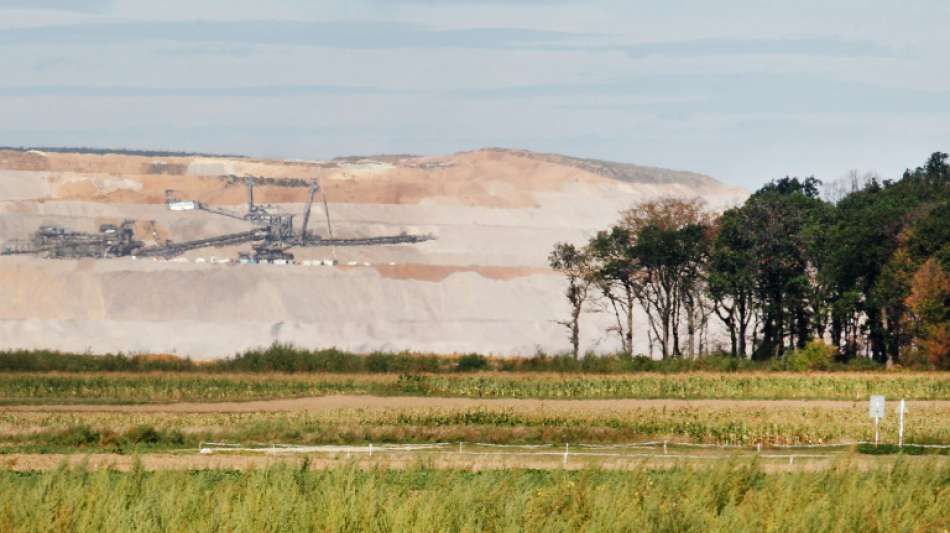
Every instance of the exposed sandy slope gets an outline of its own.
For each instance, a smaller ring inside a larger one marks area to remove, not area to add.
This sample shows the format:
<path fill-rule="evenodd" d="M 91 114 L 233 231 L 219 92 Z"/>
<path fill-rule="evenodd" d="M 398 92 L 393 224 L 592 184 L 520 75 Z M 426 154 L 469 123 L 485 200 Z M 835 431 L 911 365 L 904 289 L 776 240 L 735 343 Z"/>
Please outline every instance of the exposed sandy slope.
<path fill-rule="evenodd" d="M 308 163 L 293 163 L 244 159 L 180 158 L 50 153 L 44 154 L 0 151 L 0 169 L 20 172 L 20 181 L 31 175 L 22 171 L 41 171 L 32 175 L 48 182 L 49 191 L 33 191 L 35 199 L 103 202 L 108 203 L 163 203 L 168 190 L 176 191 L 180 196 L 214 204 L 244 204 L 246 199 L 243 181 L 224 177 L 250 175 L 279 180 L 298 180 L 290 186 L 260 184 L 255 193 L 258 201 L 268 203 L 300 203 L 307 198 L 307 186 L 299 181 L 317 177 L 333 202 L 385 204 L 417 204 L 429 201 L 446 204 L 506 208 L 542 207 L 537 193 L 562 191 L 573 185 L 594 190 L 604 188 L 644 195 L 675 195 L 704 196 L 714 203 L 744 195 L 741 190 L 724 186 L 711 178 L 699 174 L 511 150 L 487 149 L 435 157 L 410 157 L 384 162 L 368 160 Z"/>
<path fill-rule="evenodd" d="M 218 157 L 153 157 L 0 151 L 0 241 L 27 237 L 41 224 L 56 224 L 83 231 L 95 231 L 100 224 L 136 219 L 136 237 L 150 243 L 167 239 L 180 241 L 246 230 L 247 223 L 203 212 L 170 212 L 163 206 L 167 193 L 242 212 L 246 197 L 243 175 L 259 177 L 254 198 L 285 212 L 301 214 L 309 179 L 317 176 L 328 197 L 335 236 L 352 237 L 412 232 L 434 234 L 438 239 L 415 245 L 335 249 L 315 248 L 293 250 L 299 260 L 339 259 L 339 267 L 285 266 L 242 267 L 212 263 L 212 259 L 233 258 L 246 246 L 190 251 L 185 263 L 121 260 L 46 261 L 24 257 L 0 257 L 0 348 L 55 348 L 69 350 L 167 352 L 206 358 L 280 341 L 315 347 L 336 346 L 361 352 L 374 349 L 517 354 L 565 350 L 563 281 L 547 268 L 547 255 L 555 241 L 582 242 L 617 218 L 619 211 L 656 196 L 700 196 L 713 206 L 737 203 L 746 193 L 698 174 L 511 150 L 490 149 L 435 157 L 397 156 L 315 162 L 290 162 Z M 606 335 L 607 315 L 585 313 L 584 349 L 609 350 L 615 341 Z M 315 208 L 310 231 L 327 234 L 322 208 Z M 637 349 L 647 353 L 644 317 L 638 316 Z"/>
<path fill-rule="evenodd" d="M 17 405 L 5 406 L 4 410 L 20 412 L 114 412 L 137 413 L 229 413 L 252 412 L 311 411 L 342 409 L 403 408 L 443 408 L 544 409 L 552 412 L 565 411 L 576 412 L 605 410 L 610 411 L 644 408 L 670 408 L 709 407 L 718 408 L 745 407 L 767 409 L 806 408 L 835 409 L 860 409 L 865 407 L 865 402 L 826 400 L 722 400 L 716 399 L 694 400 L 662 399 L 559 400 L 442 398 L 436 397 L 386 397 L 359 395 L 333 395 L 318 397 L 239 402 L 184 402 L 164 404 L 118 405 L 97 405 L 77 404 L 55 405 Z M 908 401 L 908 410 L 916 407 L 939 408 L 950 408 L 950 401 Z"/>

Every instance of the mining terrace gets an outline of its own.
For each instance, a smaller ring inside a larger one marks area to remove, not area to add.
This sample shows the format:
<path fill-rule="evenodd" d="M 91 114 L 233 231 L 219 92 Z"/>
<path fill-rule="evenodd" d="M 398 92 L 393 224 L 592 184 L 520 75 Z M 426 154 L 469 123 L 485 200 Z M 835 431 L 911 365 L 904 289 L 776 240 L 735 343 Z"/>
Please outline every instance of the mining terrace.
<path fill-rule="evenodd" d="M 0 349 L 20 348 L 165 353 L 212 359 L 278 341 L 314 348 L 335 347 L 354 351 L 399 350 L 523 355 L 568 348 L 562 325 L 566 313 L 563 280 L 547 268 L 547 254 L 557 240 L 580 243 L 616 220 L 618 212 L 645 200 L 661 197 L 701 197 L 713 209 L 741 202 L 747 193 L 700 174 L 517 150 L 486 149 L 443 156 L 382 156 L 341 158 L 325 161 L 276 161 L 250 158 L 149 153 L 94 153 L 0 149 L 0 243 L 33 244 L 39 228 L 59 228 L 89 236 L 95 251 L 101 232 L 128 231 L 127 251 L 101 258 L 75 254 L 52 258 L 49 250 L 0 256 Z M 608 317 L 593 311 L 585 314 L 585 349 L 612 350 L 612 340 L 603 333 Z M 257 231 L 247 239 L 194 248 L 168 246 Z M 247 210 L 261 206 L 264 219 L 250 221 Z M 274 226 L 277 214 L 291 226 Z M 249 184 L 253 184 L 253 204 L 249 205 Z M 395 241 L 377 242 L 381 237 L 398 237 Z"/>

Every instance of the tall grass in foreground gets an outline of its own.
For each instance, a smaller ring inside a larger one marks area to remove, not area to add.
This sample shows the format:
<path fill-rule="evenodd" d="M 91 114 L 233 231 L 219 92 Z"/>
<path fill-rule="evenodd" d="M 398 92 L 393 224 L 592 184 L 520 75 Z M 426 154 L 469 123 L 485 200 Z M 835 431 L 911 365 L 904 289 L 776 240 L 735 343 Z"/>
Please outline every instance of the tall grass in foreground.
<path fill-rule="evenodd" d="M 243 531 L 254 532 L 281 531 L 698 531 L 940 531 L 950 527 L 950 468 L 932 463 L 909 464 L 900 460 L 893 466 L 866 471 L 844 467 L 818 472 L 765 474 L 754 464 L 725 464 L 704 468 L 676 467 L 670 470 L 598 471 L 488 471 L 477 473 L 416 468 L 405 471 L 374 470 L 362 471 L 348 466 L 317 472 L 284 466 L 258 471 L 146 472 L 139 468 L 127 473 L 62 469 L 44 473 L 0 472 L 0 531 Z"/>

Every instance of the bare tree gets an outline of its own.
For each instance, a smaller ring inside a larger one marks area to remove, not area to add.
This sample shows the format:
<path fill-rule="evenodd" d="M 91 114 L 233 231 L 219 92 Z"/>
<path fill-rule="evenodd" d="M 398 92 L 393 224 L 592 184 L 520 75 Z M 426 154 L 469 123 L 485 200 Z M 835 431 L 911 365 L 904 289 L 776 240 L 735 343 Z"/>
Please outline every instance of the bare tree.
<path fill-rule="evenodd" d="M 568 285 L 565 295 L 571 307 L 571 314 L 570 319 L 559 323 L 568 328 L 572 349 L 573 359 L 578 360 L 580 349 L 580 330 L 579 321 L 584 304 L 588 299 L 592 282 L 590 274 L 588 255 L 570 243 L 557 243 L 549 256 L 549 265 L 555 270 L 564 274 L 568 281 Z"/>

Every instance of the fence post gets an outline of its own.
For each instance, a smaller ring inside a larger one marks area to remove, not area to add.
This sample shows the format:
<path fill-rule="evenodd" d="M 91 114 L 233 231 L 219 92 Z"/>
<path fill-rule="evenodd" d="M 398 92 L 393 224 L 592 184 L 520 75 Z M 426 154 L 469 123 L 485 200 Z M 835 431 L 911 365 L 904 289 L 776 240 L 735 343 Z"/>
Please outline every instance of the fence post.
<path fill-rule="evenodd" d="M 666 455 L 667 455 L 667 441 L 664 441 L 663 444 L 663 454 Z"/>
<path fill-rule="evenodd" d="M 565 443 L 565 449 L 563 457 L 563 466 L 567 466 L 569 451 L 569 443 Z"/>
<path fill-rule="evenodd" d="M 899 406 L 899 448 L 903 448 L 904 426 L 904 417 L 906 406 L 905 400 L 901 399 Z"/>
<path fill-rule="evenodd" d="M 369 443 L 369 457 L 372 457 L 373 453 L 373 444 L 371 443 Z"/>

